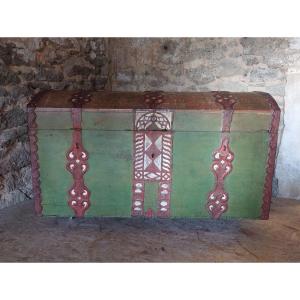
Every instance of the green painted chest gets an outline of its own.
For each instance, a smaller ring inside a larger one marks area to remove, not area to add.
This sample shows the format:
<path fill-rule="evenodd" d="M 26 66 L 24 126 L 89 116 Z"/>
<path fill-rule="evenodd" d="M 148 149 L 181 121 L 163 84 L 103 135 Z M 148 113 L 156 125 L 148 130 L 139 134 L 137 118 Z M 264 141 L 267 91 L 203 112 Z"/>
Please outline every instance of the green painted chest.
<path fill-rule="evenodd" d="M 199 93 L 127 92 L 96 92 L 48 91 L 36 95 L 28 105 L 28 117 L 31 154 L 33 188 L 36 212 L 45 215 L 87 217 L 91 216 L 116 217 L 142 216 L 147 217 L 231 218 L 258 218 L 267 219 L 269 215 L 280 112 L 278 105 L 270 95 L 258 92 L 246 93 L 212 92 Z"/>

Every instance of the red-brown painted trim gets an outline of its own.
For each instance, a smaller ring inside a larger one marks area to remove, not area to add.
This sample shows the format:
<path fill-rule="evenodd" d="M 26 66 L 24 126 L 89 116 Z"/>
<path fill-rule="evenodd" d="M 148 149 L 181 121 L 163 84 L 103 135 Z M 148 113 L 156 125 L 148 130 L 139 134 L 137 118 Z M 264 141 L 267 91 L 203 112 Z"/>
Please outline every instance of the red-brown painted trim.
<path fill-rule="evenodd" d="M 213 95 L 215 99 L 216 103 L 217 103 L 222 106 L 223 110 L 222 127 L 222 132 L 230 132 L 230 127 L 231 125 L 234 108 L 234 106 L 237 102 L 237 98 L 232 95 L 231 93 L 227 92 L 213 92 Z"/>
<path fill-rule="evenodd" d="M 161 104 L 164 102 L 164 93 L 161 91 L 146 91 L 143 93 L 144 97 L 145 107 L 147 107 L 147 105 L 150 109 L 154 109 L 156 108 Z"/>
<path fill-rule="evenodd" d="M 213 159 L 213 162 L 211 166 L 211 170 L 215 177 L 215 182 L 214 189 L 209 193 L 206 205 L 206 209 L 214 219 L 220 218 L 222 214 L 226 212 L 228 208 L 228 202 L 229 196 L 224 187 L 224 181 L 225 179 L 233 169 L 232 162 L 234 159 L 234 153 L 231 151 L 229 146 L 230 142 L 230 130 L 234 108 L 234 106 L 237 102 L 237 98 L 228 92 L 212 92 L 216 103 L 217 103 L 223 107 L 222 128 L 222 132 L 220 144 L 219 148 L 214 151 L 212 155 Z"/>
<path fill-rule="evenodd" d="M 28 129 L 30 149 L 31 166 L 32 172 L 32 184 L 34 203 L 35 207 L 35 211 L 38 216 L 41 216 L 43 211 L 42 202 L 41 190 L 40 185 L 40 177 L 39 164 L 38 149 L 37 126 L 36 120 L 37 116 L 35 111 L 38 101 L 47 94 L 51 90 L 45 90 L 40 92 L 33 96 L 27 106 L 28 124 Z"/>
<path fill-rule="evenodd" d="M 70 101 L 71 102 L 73 107 L 75 107 L 82 108 L 84 104 L 85 104 L 91 101 L 92 99 L 91 93 L 90 93 L 86 91 L 81 90 L 75 93 L 71 96 Z"/>
<path fill-rule="evenodd" d="M 28 108 L 33 107 L 37 107 L 38 101 L 42 98 L 47 94 L 51 92 L 53 90 L 44 90 L 39 92 L 33 96 L 32 97 L 30 101 L 27 105 Z"/>
<path fill-rule="evenodd" d="M 93 100 L 85 105 L 85 108 L 92 109 L 150 109 L 154 106 L 159 109 L 174 110 L 219 110 L 220 106 L 215 101 L 211 92 L 148 92 L 144 93 L 140 92 L 117 92 L 85 91 L 92 95 Z M 235 107 L 235 111 L 243 111 L 248 110 L 255 111 L 259 110 L 266 111 L 271 111 L 265 100 L 265 96 L 254 92 L 248 92 L 246 93 L 230 93 L 234 96 L 239 98 L 239 103 Z M 68 108 L 72 108 L 73 106 L 69 99 L 74 93 L 74 91 L 61 90 L 63 91 L 52 91 L 44 97 L 38 101 L 37 107 Z M 149 96 L 150 103 L 145 102 L 145 100 Z M 151 97 L 155 97 L 157 100 L 152 102 Z M 163 99 L 158 100 L 162 95 Z"/>
<path fill-rule="evenodd" d="M 35 107 L 28 107 L 27 112 L 28 110 L 28 130 L 29 134 L 30 152 L 31 163 L 32 175 L 32 183 L 33 195 L 35 206 L 35 211 L 38 216 L 42 215 L 42 209 L 43 211 L 41 195 L 40 180 L 39 164 L 38 159 L 39 159 L 38 155 L 37 134 L 37 127 L 36 118 Z"/>
<path fill-rule="evenodd" d="M 84 149 L 82 141 L 82 128 L 81 124 L 82 120 L 82 106 L 87 102 L 91 101 L 91 95 L 85 92 L 81 91 L 71 96 L 70 100 L 72 103 L 73 107 L 71 110 L 71 116 L 73 124 L 73 133 L 72 144 L 70 148 L 66 154 L 67 162 L 66 167 L 68 171 L 72 174 L 73 178 L 73 186 L 69 189 L 68 194 L 69 195 L 68 204 L 73 210 L 76 217 L 84 217 L 85 213 L 91 205 L 90 198 L 91 193 L 87 187 L 84 182 L 84 175 L 88 169 L 88 152 Z"/>
<path fill-rule="evenodd" d="M 269 215 L 271 202 L 272 198 L 272 182 L 274 174 L 275 169 L 276 157 L 277 143 L 278 135 L 278 131 L 280 119 L 280 109 L 278 105 L 274 99 L 270 94 L 262 93 L 266 95 L 268 103 L 272 109 L 272 118 L 269 131 L 269 145 L 267 163 L 266 168 L 266 172 L 264 188 L 263 195 L 263 201 L 261 211 L 261 219 L 265 220 L 269 219 Z"/>

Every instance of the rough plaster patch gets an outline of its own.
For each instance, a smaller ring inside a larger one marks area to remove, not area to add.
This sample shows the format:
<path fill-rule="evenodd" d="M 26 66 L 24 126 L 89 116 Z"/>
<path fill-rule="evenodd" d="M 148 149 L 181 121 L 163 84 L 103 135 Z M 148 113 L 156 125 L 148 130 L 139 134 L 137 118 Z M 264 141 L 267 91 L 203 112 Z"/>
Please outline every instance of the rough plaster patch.
<path fill-rule="evenodd" d="M 298 37 L 296 38 L 290 38 L 289 43 L 289 45 L 291 49 L 300 50 L 300 38 Z"/>
<path fill-rule="evenodd" d="M 300 84 L 299 86 L 300 78 L 300 73 L 298 74 L 288 74 L 287 77 L 285 104 L 285 111 L 284 118 L 285 128 L 283 134 L 277 162 L 277 166 L 276 175 L 279 179 L 279 196 L 284 197 L 288 197 L 300 199 L 300 150 L 300 141 L 299 137 L 300 129 L 300 123 L 299 119 L 300 113 Z"/>

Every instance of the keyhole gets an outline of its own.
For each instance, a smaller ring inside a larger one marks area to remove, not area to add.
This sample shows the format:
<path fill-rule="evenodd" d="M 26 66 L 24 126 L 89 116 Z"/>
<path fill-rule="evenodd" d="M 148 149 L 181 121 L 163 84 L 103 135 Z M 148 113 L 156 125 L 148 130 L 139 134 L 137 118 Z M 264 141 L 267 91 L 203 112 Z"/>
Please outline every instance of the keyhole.
<path fill-rule="evenodd" d="M 153 152 L 151 155 L 151 158 L 155 158 L 153 157 L 155 156 Z"/>

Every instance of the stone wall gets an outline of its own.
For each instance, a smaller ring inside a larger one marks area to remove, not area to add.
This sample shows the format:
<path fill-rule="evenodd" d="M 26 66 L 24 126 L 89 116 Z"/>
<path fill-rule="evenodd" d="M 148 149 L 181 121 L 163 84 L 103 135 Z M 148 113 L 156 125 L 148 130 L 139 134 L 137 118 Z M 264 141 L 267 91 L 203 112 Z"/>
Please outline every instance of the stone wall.
<path fill-rule="evenodd" d="M 112 79 L 112 89 L 117 90 L 155 90 L 159 89 L 173 91 L 201 91 L 218 90 L 241 91 L 265 91 L 271 93 L 283 109 L 287 67 L 289 40 L 284 38 L 202 38 L 138 39 L 113 39 L 110 43 L 110 53 L 112 61 L 111 75 Z"/>
<path fill-rule="evenodd" d="M 78 38 L 39 38 L 21 39 L 12 38 L 8 39 L 0 39 L 0 132 L 0 208 L 32 197 L 28 141 L 25 108 L 31 96 L 42 89 L 90 89 L 137 90 L 199 91 L 218 90 L 241 91 L 265 91 L 271 93 L 279 104 L 283 112 L 287 111 L 287 119 L 282 118 L 281 129 L 284 133 L 280 147 L 276 172 L 277 177 L 280 196 L 300 198 L 300 189 L 295 179 L 300 179 L 300 155 L 291 148 L 298 146 L 297 119 L 295 112 L 299 109 L 300 101 L 296 101 L 300 92 L 294 92 L 300 80 L 300 67 L 297 63 L 300 56 L 299 39 L 277 38 L 162 38 L 150 39 L 146 38 L 130 39 Z"/>
<path fill-rule="evenodd" d="M 106 47 L 107 41 L 103 39 L 75 39 L 67 38 L 45 39 L 41 38 L 31 39 L 2 39 L 0 41 L 0 208 L 19 202 L 32 197 L 31 182 L 31 174 L 27 128 L 27 119 L 25 108 L 32 95 L 43 89 L 77 89 L 81 88 L 88 89 L 92 88 L 103 89 L 107 81 L 107 62 Z"/>

